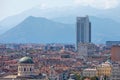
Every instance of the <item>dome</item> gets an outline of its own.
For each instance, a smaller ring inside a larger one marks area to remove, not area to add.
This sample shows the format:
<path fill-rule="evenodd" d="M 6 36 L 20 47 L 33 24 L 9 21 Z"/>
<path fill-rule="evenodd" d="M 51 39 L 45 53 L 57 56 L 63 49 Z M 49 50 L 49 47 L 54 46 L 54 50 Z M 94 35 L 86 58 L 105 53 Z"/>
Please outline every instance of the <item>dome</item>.
<path fill-rule="evenodd" d="M 33 58 L 28 57 L 24 57 L 20 59 L 19 62 L 19 63 L 32 64 L 34 63 L 32 59 Z"/>

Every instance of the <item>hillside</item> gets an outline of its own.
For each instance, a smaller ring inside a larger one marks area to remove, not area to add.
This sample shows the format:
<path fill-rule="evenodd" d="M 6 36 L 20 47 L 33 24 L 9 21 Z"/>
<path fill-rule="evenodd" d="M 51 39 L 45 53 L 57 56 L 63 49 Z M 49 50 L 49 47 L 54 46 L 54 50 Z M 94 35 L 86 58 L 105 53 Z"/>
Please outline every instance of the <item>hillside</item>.
<path fill-rule="evenodd" d="M 70 43 L 75 41 L 75 30 L 74 25 L 60 23 L 56 22 L 43 18 L 39 17 L 40 18 L 30 16 L 30 17 L 27 18 L 22 22 L 13 28 L 9 30 L 5 33 L 1 35 L 0 40 L 0 42 L 5 43 L 55 43 L 53 42 L 58 43 Z"/>

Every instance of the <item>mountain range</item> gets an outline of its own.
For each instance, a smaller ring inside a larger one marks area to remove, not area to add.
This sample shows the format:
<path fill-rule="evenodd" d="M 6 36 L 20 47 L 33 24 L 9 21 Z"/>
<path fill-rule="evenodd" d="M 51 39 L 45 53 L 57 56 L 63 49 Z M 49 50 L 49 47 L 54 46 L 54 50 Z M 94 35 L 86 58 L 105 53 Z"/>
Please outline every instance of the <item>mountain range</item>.
<path fill-rule="evenodd" d="M 16 24 L 12 25 L 11 24 L 11 28 L 2 34 L 0 36 L 0 42 L 3 43 L 75 43 L 76 41 L 76 17 L 72 16 L 60 17 L 48 19 L 44 17 L 40 17 L 28 16 L 27 18 L 26 16 L 24 20 L 19 20 Z M 110 19 L 98 18 L 99 17 L 90 16 L 90 20 L 92 24 L 92 42 L 95 43 L 103 43 L 108 40 L 120 40 L 119 37 L 120 37 L 119 33 L 120 35 L 119 29 L 120 31 L 120 23 Z M 9 20 L 8 21 L 9 23 Z"/>
<path fill-rule="evenodd" d="M 74 33 L 75 31 L 73 26 L 75 25 L 71 24 L 65 24 L 57 22 L 52 21 L 45 18 L 39 18 L 31 16 L 30 16 L 28 17 L 23 21 L 19 24 L 6 32 L 7 33 L 2 34 L 0 38 L 0 42 L 5 43 L 70 43 L 74 42 L 75 38 L 74 36 L 76 35 Z"/>

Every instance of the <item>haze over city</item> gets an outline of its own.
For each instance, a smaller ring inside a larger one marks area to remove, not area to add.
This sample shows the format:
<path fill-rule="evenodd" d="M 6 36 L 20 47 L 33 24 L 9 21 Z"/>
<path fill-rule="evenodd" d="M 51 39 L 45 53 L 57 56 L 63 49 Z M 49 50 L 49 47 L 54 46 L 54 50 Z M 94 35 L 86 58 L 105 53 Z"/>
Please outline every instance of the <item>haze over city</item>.
<path fill-rule="evenodd" d="M 0 0 L 0 80 L 58 80 L 120 80 L 120 13 L 120 0 Z"/>

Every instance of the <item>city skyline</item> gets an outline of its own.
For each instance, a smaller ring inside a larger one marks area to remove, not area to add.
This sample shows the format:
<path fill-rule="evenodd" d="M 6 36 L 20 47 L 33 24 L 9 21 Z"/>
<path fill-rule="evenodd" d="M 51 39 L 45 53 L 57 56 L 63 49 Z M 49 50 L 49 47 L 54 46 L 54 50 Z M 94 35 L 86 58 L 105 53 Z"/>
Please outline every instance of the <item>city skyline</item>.
<path fill-rule="evenodd" d="M 22 23 L 29 17 L 31 16 L 41 18 L 45 18 L 49 20 L 54 21 L 58 23 L 68 24 L 73 27 L 69 27 L 71 28 L 76 28 L 75 27 L 76 19 L 77 16 L 82 16 L 89 15 L 92 23 L 92 42 L 94 42 L 98 44 L 101 43 L 103 44 L 104 43 L 107 41 L 119 41 L 119 27 L 120 23 L 119 18 L 120 18 L 119 13 L 120 1 L 118 0 L 65 0 L 67 1 L 59 0 L 55 1 L 55 0 L 52 1 L 48 0 L 35 0 L 37 1 L 29 0 L 30 1 L 26 0 L 27 1 L 21 0 L 11 0 L 13 1 L 5 0 L 1 0 L 0 4 L 0 12 L 1 10 L 0 17 L 0 35 L 3 36 L 2 34 L 5 33 L 9 32 L 12 29 L 16 27 Z M 70 29 L 71 33 L 71 38 L 69 38 L 69 42 L 67 43 L 76 43 L 75 39 L 72 38 L 75 38 L 75 30 L 73 29 L 73 31 Z M 58 44 L 59 43 L 64 43 L 62 39 L 61 42 L 58 40 Z M 47 32 L 50 34 L 47 28 L 45 32 Z M 37 27 L 41 27 L 43 26 L 37 25 Z M 21 38 L 20 40 L 24 39 L 25 38 Z M 54 30 L 50 32 L 55 32 Z M 62 5 L 58 5 L 58 3 L 60 4 Z M 109 30 L 107 30 L 108 28 L 109 26 Z M 40 33 L 38 34 L 42 34 L 44 33 Z M 53 42 L 57 42 L 57 41 L 53 41 Z M 27 38 L 26 42 L 28 40 Z M 27 28 L 26 31 L 28 30 Z M 19 30 L 18 32 L 20 33 Z M 69 33 L 64 33 L 67 34 Z M 53 39 L 56 40 L 57 40 L 57 39 Z M 35 25 L 34 23 L 33 25 Z M 57 34 L 56 32 L 55 34 Z M 4 36 L 6 36 L 5 34 Z M 21 5 L 23 6 L 20 6 Z M 49 15 L 50 14 L 52 15 Z M 31 26 L 30 27 L 31 29 Z M 115 34 L 117 35 L 114 35 Z M 111 37 L 112 36 L 114 37 Z"/>
<path fill-rule="evenodd" d="M 94 80 L 120 80 L 120 22 L 120 0 L 0 0 L 0 12 L 1 10 L 0 17 L 0 80 L 37 80 Z"/>

